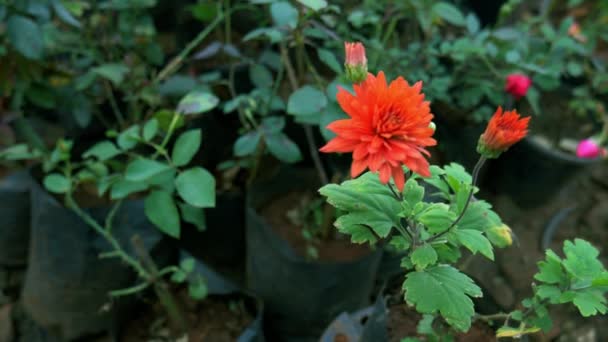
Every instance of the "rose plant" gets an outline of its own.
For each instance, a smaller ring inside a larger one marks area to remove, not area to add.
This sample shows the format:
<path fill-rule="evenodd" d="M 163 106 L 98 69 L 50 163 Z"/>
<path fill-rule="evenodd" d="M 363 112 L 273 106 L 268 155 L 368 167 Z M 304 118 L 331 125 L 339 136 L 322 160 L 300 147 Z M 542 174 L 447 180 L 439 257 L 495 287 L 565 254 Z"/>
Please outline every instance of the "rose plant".
<path fill-rule="evenodd" d="M 463 248 L 493 260 L 495 247 L 506 247 L 512 243 L 511 233 L 489 203 L 473 196 L 479 191 L 476 182 L 480 171 L 486 160 L 496 158 L 526 136 L 530 117 L 523 118 L 514 110 L 505 112 L 499 107 L 478 142 L 477 150 L 480 156 L 471 176 L 460 164 L 452 163 L 443 167 L 428 164 L 426 147 L 435 145 L 429 101 L 424 101 L 421 82 L 411 85 L 400 77 L 388 84 L 382 71 L 377 76 L 370 73 L 366 79 L 354 85 L 354 94 L 341 88 L 337 95 L 338 102 L 349 118 L 332 122 L 327 128 L 338 135 L 320 150 L 330 152 L 352 153 L 351 180 L 321 187 L 319 191 L 341 213 L 334 224 L 339 231 L 350 236 L 353 243 L 375 245 L 381 240 L 388 240 L 391 246 L 405 254 L 400 263 L 406 275 L 403 284 L 404 300 L 419 312 L 437 322 L 431 334 L 449 334 L 452 329 L 463 332 L 469 329 L 473 319 L 505 319 L 504 325 L 497 332 L 497 336 L 516 336 L 550 328 L 547 304 L 573 303 L 584 317 L 606 312 L 607 272 L 597 259 L 598 251 L 588 243 L 578 239 L 563 246 L 567 258 L 561 259 L 551 251 L 547 251 L 547 259 L 539 264 L 540 271 L 535 277 L 541 284 L 535 286 L 534 296 L 522 302 L 526 310 L 490 316 L 476 315 L 472 298 L 482 296 L 481 289 L 464 273 L 453 266 L 461 257 Z M 430 196 L 424 195 L 432 188 Z"/>

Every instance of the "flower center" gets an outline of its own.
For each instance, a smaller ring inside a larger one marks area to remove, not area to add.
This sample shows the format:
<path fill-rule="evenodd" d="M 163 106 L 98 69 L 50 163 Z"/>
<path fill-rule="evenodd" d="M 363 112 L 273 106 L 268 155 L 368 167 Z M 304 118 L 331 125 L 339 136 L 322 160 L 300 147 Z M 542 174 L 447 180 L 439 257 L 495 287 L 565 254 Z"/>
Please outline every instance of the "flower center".
<path fill-rule="evenodd" d="M 388 139 L 392 137 L 395 132 L 403 125 L 403 118 L 400 112 L 392 108 L 391 108 L 384 112 L 380 117 L 376 126 L 376 133 L 381 136 Z"/>

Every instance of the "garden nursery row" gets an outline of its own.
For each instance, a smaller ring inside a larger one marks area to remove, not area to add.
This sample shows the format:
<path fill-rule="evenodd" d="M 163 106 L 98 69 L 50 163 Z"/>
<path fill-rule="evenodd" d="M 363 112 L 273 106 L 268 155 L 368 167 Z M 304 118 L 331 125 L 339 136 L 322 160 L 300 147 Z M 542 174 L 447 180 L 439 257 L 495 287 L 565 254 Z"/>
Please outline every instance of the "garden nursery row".
<path fill-rule="evenodd" d="M 400 0 L 173 0 L 0 0 L 0 342 L 283 342 L 544 341 L 608 341 L 608 51 L 608 1 L 598 0 Z"/>

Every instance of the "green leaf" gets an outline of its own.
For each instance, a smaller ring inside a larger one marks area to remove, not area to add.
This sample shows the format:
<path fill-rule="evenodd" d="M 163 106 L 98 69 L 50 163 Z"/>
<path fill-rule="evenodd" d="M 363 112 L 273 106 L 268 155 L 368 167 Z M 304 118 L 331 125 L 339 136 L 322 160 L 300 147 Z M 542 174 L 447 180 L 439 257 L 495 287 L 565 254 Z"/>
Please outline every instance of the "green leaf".
<path fill-rule="evenodd" d="M 171 195 L 165 191 L 157 190 L 149 194 L 144 203 L 145 213 L 149 220 L 163 232 L 172 237 L 179 238 L 180 234 L 180 222 L 178 210 Z"/>
<path fill-rule="evenodd" d="M 296 0 L 299 2 L 315 11 L 318 11 L 327 7 L 328 4 L 326 0 Z"/>
<path fill-rule="evenodd" d="M 461 229 L 472 229 L 482 231 L 501 225 L 500 217 L 491 209 L 491 205 L 487 202 L 482 200 L 471 201 L 464 215 L 457 225 Z"/>
<path fill-rule="evenodd" d="M 463 185 L 463 184 L 469 186 L 472 182 L 472 178 L 470 174 L 464 169 L 464 167 L 459 164 L 455 163 L 451 163 L 450 165 L 444 167 L 444 170 L 447 177 L 446 181 L 450 186 L 454 192 L 458 192 Z"/>
<path fill-rule="evenodd" d="M 119 180 L 114 183 L 111 188 L 110 197 L 112 200 L 121 199 L 126 197 L 133 193 L 140 192 L 145 190 L 149 187 L 146 183 L 139 181 Z"/>
<path fill-rule="evenodd" d="M 284 162 L 289 163 L 294 163 L 301 160 L 302 156 L 299 147 L 283 133 L 277 134 L 272 134 L 265 137 L 266 146 L 271 154 L 278 159 Z"/>
<path fill-rule="evenodd" d="M 149 141 L 153 139 L 156 135 L 158 131 L 159 125 L 158 121 L 156 118 L 152 118 L 147 122 L 146 123 L 143 128 L 142 136 L 145 141 Z"/>
<path fill-rule="evenodd" d="M 434 248 L 429 244 L 425 244 L 415 249 L 411 255 L 411 262 L 415 265 L 417 270 L 424 270 L 427 266 L 435 264 L 438 260 L 438 256 Z"/>
<path fill-rule="evenodd" d="M 121 133 L 117 138 L 117 143 L 120 148 L 124 150 L 128 150 L 131 149 L 137 145 L 139 139 L 139 135 L 140 125 L 133 125 Z"/>
<path fill-rule="evenodd" d="M 320 115 L 319 114 L 324 110 L 327 105 L 327 99 L 324 93 L 313 86 L 305 85 L 291 94 L 288 100 L 287 107 L 287 112 L 292 115 L 296 115 L 296 121 L 300 117 Z M 299 119 L 305 119 L 304 117 Z"/>
<path fill-rule="evenodd" d="M 81 26 L 80 22 L 75 18 L 72 15 L 66 8 L 61 1 L 62 0 L 52 0 L 51 3 L 54 11 L 59 19 L 65 23 L 72 26 L 76 28 L 80 28 Z"/>
<path fill-rule="evenodd" d="M 211 110 L 217 106 L 220 100 L 213 94 L 207 91 L 196 90 L 189 93 L 181 99 L 176 110 L 178 113 L 186 115 L 199 114 L 207 112 Z"/>
<path fill-rule="evenodd" d="M 83 153 L 83 158 L 95 157 L 101 161 L 105 161 L 114 157 L 122 153 L 112 142 L 108 141 L 101 141 L 93 146 Z"/>
<path fill-rule="evenodd" d="M 69 180 L 64 176 L 60 174 L 54 173 L 48 175 L 44 178 L 43 183 L 44 187 L 49 191 L 53 193 L 61 194 L 66 193 L 70 190 L 71 185 Z"/>
<path fill-rule="evenodd" d="M 451 224 L 455 221 L 456 217 L 456 213 L 452 212 L 447 204 L 441 203 L 433 203 L 430 205 L 419 214 L 416 216 L 416 220 L 423 224 L 427 228 L 429 232 L 434 234 L 443 232 L 449 228 Z"/>
<path fill-rule="evenodd" d="M 272 18 L 275 26 L 281 28 L 296 29 L 298 22 L 298 13 L 297 9 L 288 2 L 284 1 L 279 1 L 271 4 L 270 9 Z"/>
<path fill-rule="evenodd" d="M 11 15 L 6 23 L 6 31 L 9 41 L 18 52 L 28 59 L 38 60 L 42 58 L 43 54 L 43 33 L 39 25 L 32 20 L 26 17 L 18 15 Z"/>
<path fill-rule="evenodd" d="M 403 204 L 404 206 L 404 211 L 400 214 L 407 218 L 411 213 L 416 204 L 422 201 L 424 197 L 424 187 L 420 186 L 415 178 L 411 178 L 406 181 L 403 192 L 404 200 Z"/>
<path fill-rule="evenodd" d="M 202 208 L 215 207 L 215 179 L 211 173 L 200 167 L 195 167 L 182 172 L 175 178 L 175 183 L 177 191 L 181 198 L 189 204 L 195 207 Z"/>
<path fill-rule="evenodd" d="M 439 17 L 452 24 L 458 26 L 464 26 L 466 23 L 464 16 L 458 8 L 451 4 L 446 2 L 437 2 L 432 8 L 432 12 Z"/>
<path fill-rule="evenodd" d="M 249 68 L 249 76 L 255 87 L 261 88 L 268 87 L 273 87 L 273 77 L 270 71 L 264 66 L 260 64 L 252 64 Z"/>
<path fill-rule="evenodd" d="M 493 248 L 491 244 L 487 238 L 481 232 L 477 230 L 467 229 L 461 229 L 459 228 L 450 233 L 456 238 L 456 240 L 468 249 L 474 254 L 478 252 L 485 256 L 490 260 L 494 260 Z"/>
<path fill-rule="evenodd" d="M 478 32 L 480 27 L 480 23 L 476 15 L 469 13 L 466 18 L 466 23 L 467 29 L 469 33 L 474 34 Z"/>
<path fill-rule="evenodd" d="M 206 229 L 206 225 L 205 214 L 204 209 L 195 207 L 185 203 L 179 203 L 180 212 L 181 212 L 183 220 L 194 225 L 198 231 L 203 231 Z"/>
<path fill-rule="evenodd" d="M 129 71 L 129 68 L 125 65 L 121 63 L 110 63 L 104 64 L 99 66 L 92 69 L 92 72 L 98 75 L 111 81 L 115 85 L 119 85 L 123 82 L 126 75 Z"/>
<path fill-rule="evenodd" d="M 585 286 L 589 286 L 595 278 L 602 274 L 605 270 L 602 264 L 598 259 L 599 251 L 588 242 L 581 239 L 575 239 L 573 244 L 571 241 L 565 241 L 563 249 L 566 257 L 563 261 L 563 266 L 574 279 L 572 286 L 582 285 Z"/>
<path fill-rule="evenodd" d="M 126 180 L 133 181 L 144 181 L 151 177 L 172 168 L 167 164 L 159 162 L 154 160 L 144 158 L 140 158 L 131 162 L 127 167 L 125 172 L 125 176 Z"/>
<path fill-rule="evenodd" d="M 538 263 L 539 271 L 534 277 L 537 280 L 550 284 L 560 284 L 566 281 L 566 275 L 561 265 L 561 259 L 551 250 L 546 250 L 545 255 L 546 253 L 545 260 Z"/>
<path fill-rule="evenodd" d="M 203 278 L 199 275 L 197 275 L 195 279 L 189 283 L 189 294 L 193 299 L 200 300 L 204 299 L 207 296 L 208 292 L 207 286 Z"/>
<path fill-rule="evenodd" d="M 482 297 L 481 289 L 468 277 L 451 266 L 447 265 L 438 265 L 421 271 L 411 272 L 407 274 L 403 287 L 405 294 L 405 298 L 408 303 L 415 306 L 417 311 L 424 314 L 433 314 L 437 313 L 441 314 L 449 324 L 458 330 L 465 332 L 470 328 L 471 323 L 471 319 L 475 312 L 473 302 L 469 297 Z"/>
<path fill-rule="evenodd" d="M 539 115 L 542 113 L 540 107 L 539 101 L 540 95 L 538 91 L 535 87 L 530 87 L 527 92 L 525 96 L 532 109 L 535 114 Z"/>
<path fill-rule="evenodd" d="M 177 139 L 173 147 L 172 154 L 172 161 L 175 166 L 183 166 L 188 164 L 192 159 L 200 147 L 202 138 L 202 134 L 200 129 L 192 129 L 181 134 Z"/>
<path fill-rule="evenodd" d="M 378 239 L 371 228 L 361 224 L 348 224 L 348 225 L 343 222 L 339 222 L 343 215 L 334 224 L 339 231 L 343 234 L 350 235 L 351 237 L 351 242 L 361 244 L 368 242 L 373 245 Z"/>
<path fill-rule="evenodd" d="M 579 311 L 583 317 L 588 317 L 596 315 L 599 313 L 606 314 L 608 308 L 606 305 L 606 298 L 602 292 L 596 290 L 588 289 L 584 291 L 579 291 L 575 292 L 575 296 L 572 302 L 579 310 Z"/>
<path fill-rule="evenodd" d="M 330 51 L 325 49 L 317 49 L 317 54 L 320 60 L 324 63 L 331 69 L 338 74 L 341 74 L 342 70 L 341 66 L 334 54 Z"/>
<path fill-rule="evenodd" d="M 322 187 L 319 191 L 323 196 L 327 197 L 327 201 L 335 207 L 346 212 L 346 214 L 339 217 L 335 224 L 342 232 L 357 232 L 360 236 L 356 239 L 360 241 L 365 238 L 370 241 L 375 241 L 376 238 L 368 234 L 363 228 L 370 227 L 379 237 L 387 237 L 392 227 L 400 223 L 398 214 L 401 210 L 401 206 L 399 202 L 395 200 L 388 187 L 380 182 L 377 175 L 371 172 L 367 172 L 356 179 L 346 181 L 339 185 L 335 184 L 329 184 Z"/>
<path fill-rule="evenodd" d="M 181 270 L 176 270 L 172 275 L 170 280 L 176 283 L 184 283 L 187 278 L 187 273 Z"/>
<path fill-rule="evenodd" d="M 253 154 L 257 147 L 260 141 L 261 136 L 260 132 L 256 130 L 257 131 L 251 131 L 246 134 L 239 137 L 235 142 L 233 148 L 233 152 L 236 157 L 244 157 Z"/>

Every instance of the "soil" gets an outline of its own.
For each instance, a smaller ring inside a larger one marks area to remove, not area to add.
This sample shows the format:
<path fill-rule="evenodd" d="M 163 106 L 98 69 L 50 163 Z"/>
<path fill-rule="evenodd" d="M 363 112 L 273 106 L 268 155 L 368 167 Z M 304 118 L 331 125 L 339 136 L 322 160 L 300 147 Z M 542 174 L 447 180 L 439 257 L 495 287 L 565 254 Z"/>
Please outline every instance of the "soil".
<path fill-rule="evenodd" d="M 298 255 L 308 259 L 307 248 L 312 244 L 302 235 L 302 227 L 297 225 L 290 217 L 288 213 L 298 209 L 302 206 L 302 201 L 312 198 L 313 194 L 309 192 L 291 192 L 286 195 L 271 201 L 261 208 L 261 214 L 278 235 L 288 242 Z M 370 248 L 366 245 L 354 244 L 350 242 L 350 237 L 340 233 L 331 225 L 331 233 L 329 239 L 318 239 L 313 245 L 316 249 L 319 257 L 313 260 L 340 262 L 351 261 L 362 257 L 370 253 Z"/>
<path fill-rule="evenodd" d="M 215 296 L 206 298 L 201 301 L 196 301 L 189 297 L 187 289 L 183 289 L 176 295 L 190 322 L 190 326 L 187 336 L 170 339 L 182 342 L 235 342 L 240 335 L 255 319 L 247 305 L 244 297 L 236 296 Z M 125 326 L 121 341 L 126 342 L 157 341 L 164 341 L 171 336 L 167 325 L 166 313 L 156 300 L 153 305 L 149 306 L 140 317 Z"/>
<path fill-rule="evenodd" d="M 424 340 L 423 335 L 417 335 L 417 325 L 422 316 L 413 309 L 404 304 L 397 304 L 389 308 L 388 322 L 387 323 L 390 342 L 398 342 L 405 337 L 417 337 Z M 455 341 L 460 342 L 485 342 L 496 341 L 495 331 L 485 323 L 478 321 L 473 323 L 472 327 L 467 333 L 455 335 Z"/>

